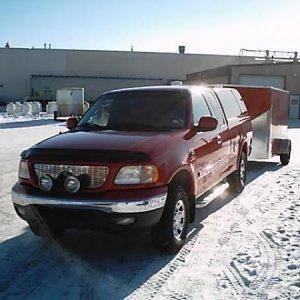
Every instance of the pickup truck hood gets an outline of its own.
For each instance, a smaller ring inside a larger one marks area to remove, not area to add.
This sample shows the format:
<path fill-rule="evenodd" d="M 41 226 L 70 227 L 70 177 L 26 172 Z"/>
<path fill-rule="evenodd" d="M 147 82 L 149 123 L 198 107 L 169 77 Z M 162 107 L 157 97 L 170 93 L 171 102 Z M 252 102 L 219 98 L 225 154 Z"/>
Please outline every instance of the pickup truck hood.
<path fill-rule="evenodd" d="M 139 152 L 148 154 L 157 146 L 163 147 L 164 144 L 170 143 L 170 138 L 172 140 L 177 139 L 178 135 L 182 136 L 183 132 L 133 132 L 111 131 L 87 131 L 89 132 L 82 131 L 77 132 L 69 132 L 57 135 L 43 141 L 34 146 L 35 149 L 53 149 L 60 150 L 58 149 L 71 150 L 110 150 Z"/>

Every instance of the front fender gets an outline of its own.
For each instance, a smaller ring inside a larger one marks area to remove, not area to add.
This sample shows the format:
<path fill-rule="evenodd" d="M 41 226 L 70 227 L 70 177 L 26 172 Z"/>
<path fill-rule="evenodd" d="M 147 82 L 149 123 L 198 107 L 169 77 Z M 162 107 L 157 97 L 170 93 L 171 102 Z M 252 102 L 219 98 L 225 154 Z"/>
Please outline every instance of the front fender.
<path fill-rule="evenodd" d="M 193 166 L 187 165 L 183 165 L 173 170 L 173 171 L 168 178 L 168 184 L 170 184 L 176 177 L 180 176 L 184 176 L 185 179 L 186 177 L 189 183 L 189 188 L 188 192 L 189 196 L 195 196 L 196 194 L 196 189 L 195 174 Z"/>

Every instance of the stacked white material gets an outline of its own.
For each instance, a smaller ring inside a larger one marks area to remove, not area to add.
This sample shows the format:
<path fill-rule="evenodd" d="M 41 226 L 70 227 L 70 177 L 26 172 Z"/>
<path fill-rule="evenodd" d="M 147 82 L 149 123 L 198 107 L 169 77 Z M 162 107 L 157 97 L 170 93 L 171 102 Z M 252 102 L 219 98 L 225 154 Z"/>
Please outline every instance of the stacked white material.
<path fill-rule="evenodd" d="M 40 102 L 36 102 L 39 107 L 39 112 L 42 112 L 42 104 Z"/>
<path fill-rule="evenodd" d="M 46 110 L 47 114 L 54 114 L 54 111 L 57 111 L 57 105 L 56 101 L 52 101 L 48 103 L 46 107 Z"/>
<path fill-rule="evenodd" d="M 22 108 L 22 104 L 19 102 L 15 102 L 14 105 L 15 105 L 14 114 L 15 116 L 19 116 L 21 114 Z"/>
<path fill-rule="evenodd" d="M 38 102 L 33 102 L 31 106 L 31 112 L 32 116 L 38 116 L 40 113 L 40 103 Z"/>
<path fill-rule="evenodd" d="M 6 107 L 6 111 L 7 115 L 11 116 L 14 115 L 15 109 L 15 104 L 11 102 L 9 103 L 8 103 Z"/>
<path fill-rule="evenodd" d="M 21 109 L 21 114 L 22 116 L 26 116 L 30 114 L 31 112 L 31 103 L 26 102 L 22 104 Z"/>

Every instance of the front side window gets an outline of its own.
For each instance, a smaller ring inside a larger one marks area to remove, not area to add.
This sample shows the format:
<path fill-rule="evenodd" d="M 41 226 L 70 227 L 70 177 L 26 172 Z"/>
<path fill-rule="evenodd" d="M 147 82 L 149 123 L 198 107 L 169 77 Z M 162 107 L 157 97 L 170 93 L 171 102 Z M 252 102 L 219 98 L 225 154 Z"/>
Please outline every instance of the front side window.
<path fill-rule="evenodd" d="M 187 91 L 130 91 L 107 94 L 103 95 L 82 118 L 77 127 L 82 128 L 86 127 L 113 130 L 166 130 L 181 129 L 186 126 L 187 118 L 187 105 L 189 94 Z"/>

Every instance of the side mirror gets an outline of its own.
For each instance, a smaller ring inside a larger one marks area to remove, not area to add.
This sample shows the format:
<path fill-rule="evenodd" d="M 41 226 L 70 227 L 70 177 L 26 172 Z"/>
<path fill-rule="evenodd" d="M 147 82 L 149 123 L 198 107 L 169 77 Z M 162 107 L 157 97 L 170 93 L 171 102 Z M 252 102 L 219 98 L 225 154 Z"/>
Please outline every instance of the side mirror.
<path fill-rule="evenodd" d="M 204 116 L 200 118 L 197 126 L 196 127 L 196 131 L 206 132 L 208 131 L 212 131 L 216 129 L 218 125 L 218 122 L 216 118 L 209 116 Z"/>
<path fill-rule="evenodd" d="M 72 117 L 68 119 L 66 123 L 66 127 L 70 130 L 76 129 L 75 128 L 78 123 L 78 122 L 77 118 L 73 117 Z"/>

